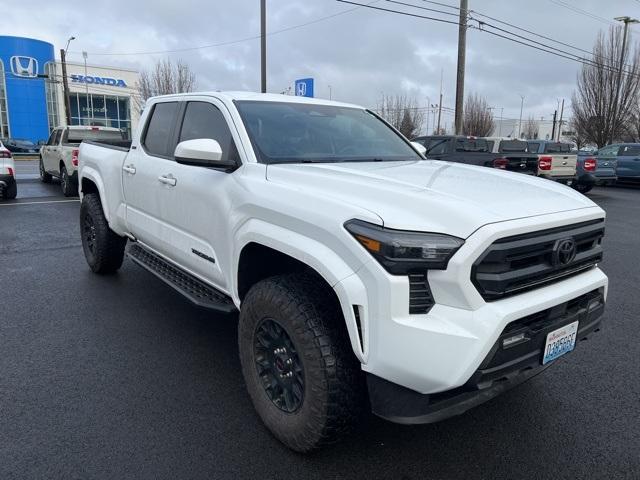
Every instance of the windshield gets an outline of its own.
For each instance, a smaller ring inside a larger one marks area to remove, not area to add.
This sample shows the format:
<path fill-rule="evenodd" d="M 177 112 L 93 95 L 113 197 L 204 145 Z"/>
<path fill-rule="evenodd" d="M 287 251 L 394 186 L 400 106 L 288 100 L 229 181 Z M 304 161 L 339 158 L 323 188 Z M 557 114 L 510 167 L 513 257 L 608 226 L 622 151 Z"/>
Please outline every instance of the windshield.
<path fill-rule="evenodd" d="M 68 144 L 78 144 L 85 140 L 123 140 L 123 133 L 118 130 L 80 129 L 70 129 L 65 132 L 65 138 L 63 139 L 63 143 Z"/>
<path fill-rule="evenodd" d="M 422 159 L 414 149 L 382 121 L 372 114 L 362 109 L 327 105 L 317 105 L 298 103 L 251 101 L 237 101 L 236 104 L 260 162 L 268 164 L 278 163 L 371 161 L 385 161 L 418 160 Z"/>

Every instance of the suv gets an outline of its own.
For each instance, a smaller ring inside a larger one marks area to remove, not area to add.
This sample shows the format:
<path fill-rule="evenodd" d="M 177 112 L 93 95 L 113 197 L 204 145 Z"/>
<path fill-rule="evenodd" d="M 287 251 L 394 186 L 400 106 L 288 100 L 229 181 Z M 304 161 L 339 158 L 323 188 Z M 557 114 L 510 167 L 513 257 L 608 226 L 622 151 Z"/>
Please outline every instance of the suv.
<path fill-rule="evenodd" d="M 81 241 L 88 267 L 97 274 L 115 273 L 126 256 L 201 307 L 217 312 L 239 312 L 238 342 L 242 373 L 254 407 L 272 433 L 292 449 L 305 452 L 333 440 L 346 431 L 366 404 L 379 416 L 401 424 L 435 422 L 463 412 L 540 373 L 599 327 L 605 303 L 607 278 L 597 266 L 603 254 L 604 211 L 580 193 L 544 179 L 489 168 L 425 159 L 414 145 L 373 112 L 354 105 L 301 97 L 241 92 L 214 92 L 170 95 L 148 100 L 132 143 L 83 141 L 79 155 Z"/>
<path fill-rule="evenodd" d="M 0 141 L 0 197 L 3 199 L 15 199 L 17 195 L 17 186 L 15 176 L 15 165 L 11 151 L 9 151 Z"/>
<path fill-rule="evenodd" d="M 626 143 L 624 144 L 614 144 L 603 147 L 595 154 L 599 165 L 606 163 L 614 163 L 618 179 L 622 181 L 636 181 L 640 180 L 640 143 Z"/>
<path fill-rule="evenodd" d="M 59 178 L 63 194 L 68 197 L 78 195 L 77 184 L 78 147 L 83 140 L 95 140 L 99 139 L 108 140 L 123 140 L 123 132 L 116 128 L 96 126 L 70 126 L 68 127 L 58 127 L 53 130 L 48 140 L 40 149 L 39 169 L 41 182 L 50 183 L 53 176 Z"/>

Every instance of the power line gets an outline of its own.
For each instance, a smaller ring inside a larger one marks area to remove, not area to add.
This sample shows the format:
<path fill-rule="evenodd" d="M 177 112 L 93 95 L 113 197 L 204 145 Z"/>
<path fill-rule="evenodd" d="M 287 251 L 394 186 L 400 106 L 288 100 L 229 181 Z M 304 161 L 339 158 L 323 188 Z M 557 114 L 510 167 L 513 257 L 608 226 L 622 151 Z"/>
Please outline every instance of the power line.
<path fill-rule="evenodd" d="M 565 2 L 560 0 L 549 0 L 550 2 L 568 9 L 587 17 L 606 23 L 610 25 L 615 25 L 614 23 L 603 17 L 597 15 Z"/>
<path fill-rule="evenodd" d="M 248 41 L 260 39 L 262 35 L 254 35 L 248 37 L 222 42 L 178 49 L 138 52 L 87 52 L 92 56 L 125 56 L 148 55 L 172 53 L 177 53 L 218 47 L 242 43 Z M 361 8 L 359 7 L 352 8 L 306 22 L 299 24 L 287 27 L 267 33 L 267 36 L 275 35 L 314 24 L 346 14 Z M 362 6 L 368 6 L 378 2 L 381 0 L 374 0 Z M 79 54 L 79 51 L 71 51 L 67 53 Z"/>
<path fill-rule="evenodd" d="M 395 0 L 385 0 L 388 2 L 398 4 L 415 8 L 422 10 L 435 12 L 440 13 L 446 15 L 450 15 L 456 17 L 459 15 L 456 13 L 451 12 L 447 12 L 440 10 L 424 7 L 419 6 L 399 1 Z"/>
<path fill-rule="evenodd" d="M 377 7 L 370 4 L 362 4 L 358 3 L 348 0 L 335 0 L 339 2 L 350 4 L 377 10 L 418 18 L 430 20 L 455 25 L 459 25 L 459 22 L 442 19 L 439 18 L 420 15 L 407 12 L 384 8 L 382 7 Z"/>

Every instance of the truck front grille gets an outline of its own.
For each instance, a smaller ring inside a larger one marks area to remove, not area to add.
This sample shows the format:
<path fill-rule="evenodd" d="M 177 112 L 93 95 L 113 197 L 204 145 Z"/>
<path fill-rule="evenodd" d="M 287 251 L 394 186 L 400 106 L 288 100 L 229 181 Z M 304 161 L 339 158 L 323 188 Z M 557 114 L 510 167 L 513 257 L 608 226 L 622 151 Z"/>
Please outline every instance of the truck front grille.
<path fill-rule="evenodd" d="M 487 302 L 503 298 L 551 283 L 581 272 L 593 266 L 602 260 L 602 238 L 604 234 L 604 219 L 591 221 L 520 235 L 513 236 L 497 240 L 478 258 L 472 269 L 471 279 L 479 292 Z"/>

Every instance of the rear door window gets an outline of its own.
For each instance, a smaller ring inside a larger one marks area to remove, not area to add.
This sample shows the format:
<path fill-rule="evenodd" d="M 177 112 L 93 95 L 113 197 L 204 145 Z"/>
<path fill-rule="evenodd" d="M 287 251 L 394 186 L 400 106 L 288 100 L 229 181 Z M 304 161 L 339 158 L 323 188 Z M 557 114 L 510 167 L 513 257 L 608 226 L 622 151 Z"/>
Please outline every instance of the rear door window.
<path fill-rule="evenodd" d="M 489 146 L 487 141 L 483 139 L 458 139 L 456 142 L 456 152 L 489 152 Z"/>
<path fill-rule="evenodd" d="M 173 136 L 173 128 L 177 117 L 178 107 L 178 102 L 164 102 L 155 105 L 148 121 L 144 139 L 143 145 L 148 154 L 157 156 L 166 157 L 172 156 L 172 152 L 169 151 Z"/>
<path fill-rule="evenodd" d="M 598 152 L 598 156 L 615 156 L 621 147 L 620 147 L 616 145 L 612 145 L 614 146 L 609 146 L 601 148 Z"/>
<path fill-rule="evenodd" d="M 620 147 L 618 152 L 618 156 L 640 156 L 640 145 L 624 145 Z"/>

